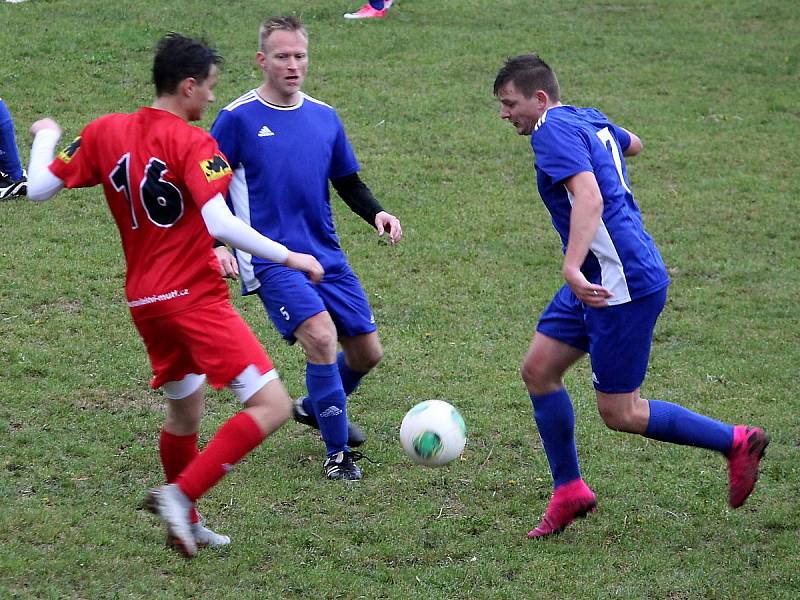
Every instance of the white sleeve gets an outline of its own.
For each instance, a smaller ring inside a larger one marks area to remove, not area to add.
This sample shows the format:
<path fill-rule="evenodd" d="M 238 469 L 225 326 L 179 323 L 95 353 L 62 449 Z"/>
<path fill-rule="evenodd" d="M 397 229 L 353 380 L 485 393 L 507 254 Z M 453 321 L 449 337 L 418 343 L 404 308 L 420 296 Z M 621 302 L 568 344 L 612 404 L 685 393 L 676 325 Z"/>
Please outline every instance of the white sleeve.
<path fill-rule="evenodd" d="M 203 206 L 201 213 L 209 233 L 215 238 L 251 254 L 282 264 L 288 259 L 289 251 L 286 247 L 262 235 L 232 214 L 221 195 L 218 194 Z"/>
<path fill-rule="evenodd" d="M 34 139 L 30 154 L 30 159 L 27 174 L 27 196 L 30 200 L 43 201 L 50 198 L 63 188 L 63 181 L 52 173 L 48 167 L 53 160 L 56 146 L 60 138 L 60 133 L 54 129 L 45 129 L 38 132 Z"/>

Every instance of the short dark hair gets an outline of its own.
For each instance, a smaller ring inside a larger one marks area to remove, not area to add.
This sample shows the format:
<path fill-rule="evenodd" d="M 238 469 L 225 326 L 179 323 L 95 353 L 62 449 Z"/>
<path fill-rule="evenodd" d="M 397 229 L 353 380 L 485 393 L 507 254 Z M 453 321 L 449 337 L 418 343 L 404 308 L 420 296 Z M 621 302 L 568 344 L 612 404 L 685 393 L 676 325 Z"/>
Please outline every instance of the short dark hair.
<path fill-rule="evenodd" d="M 208 77 L 212 65 L 220 65 L 223 61 L 222 56 L 203 39 L 190 38 L 171 31 L 158 42 L 153 65 L 153 81 L 155 85 L 157 96 L 174 93 L 179 83 L 187 78 L 194 78 L 201 82 Z"/>
<path fill-rule="evenodd" d="M 526 54 L 507 59 L 504 65 L 498 73 L 494 83 L 494 95 L 497 95 L 501 88 L 511 82 L 517 90 L 521 92 L 526 98 L 531 98 L 537 90 L 544 90 L 552 101 L 560 101 L 560 88 L 555 73 L 537 54 Z"/>

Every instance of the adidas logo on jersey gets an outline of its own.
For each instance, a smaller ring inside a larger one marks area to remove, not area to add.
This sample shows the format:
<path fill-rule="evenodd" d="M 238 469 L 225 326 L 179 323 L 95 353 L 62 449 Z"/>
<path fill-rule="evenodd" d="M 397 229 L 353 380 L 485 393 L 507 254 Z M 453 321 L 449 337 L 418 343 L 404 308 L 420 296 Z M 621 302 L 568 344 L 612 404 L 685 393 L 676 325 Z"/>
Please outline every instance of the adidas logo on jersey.
<path fill-rule="evenodd" d="M 265 124 L 259 131 L 257 135 L 259 136 L 257 137 L 262 137 L 275 136 L 274 132 L 269 129 Z"/>

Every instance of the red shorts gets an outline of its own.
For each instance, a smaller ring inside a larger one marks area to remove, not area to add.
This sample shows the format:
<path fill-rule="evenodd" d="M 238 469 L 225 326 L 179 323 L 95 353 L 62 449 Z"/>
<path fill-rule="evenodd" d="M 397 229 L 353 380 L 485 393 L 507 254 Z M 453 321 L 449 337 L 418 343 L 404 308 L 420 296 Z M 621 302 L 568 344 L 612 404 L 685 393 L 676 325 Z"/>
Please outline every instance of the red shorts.
<path fill-rule="evenodd" d="M 205 374 L 209 384 L 218 389 L 227 385 L 247 367 L 253 364 L 263 375 L 273 369 L 273 364 L 258 340 L 248 326 L 227 300 L 221 302 L 155 318 L 133 321 L 147 349 L 153 372 L 151 387 L 157 388 L 170 381 L 179 381 L 190 373 Z"/>

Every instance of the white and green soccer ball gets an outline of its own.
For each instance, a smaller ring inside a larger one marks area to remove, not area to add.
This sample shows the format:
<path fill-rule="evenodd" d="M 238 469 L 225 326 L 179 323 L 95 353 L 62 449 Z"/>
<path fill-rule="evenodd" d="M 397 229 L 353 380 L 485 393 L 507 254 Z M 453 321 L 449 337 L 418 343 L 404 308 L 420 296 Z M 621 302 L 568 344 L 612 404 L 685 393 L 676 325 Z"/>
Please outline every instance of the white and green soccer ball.
<path fill-rule="evenodd" d="M 456 408 L 443 400 L 429 400 L 420 403 L 411 408 L 403 418 L 400 429 L 400 440 L 405 453 L 416 463 L 428 466 L 440 466 L 451 462 L 460 456 L 466 443 L 466 426 L 463 418 Z"/>

